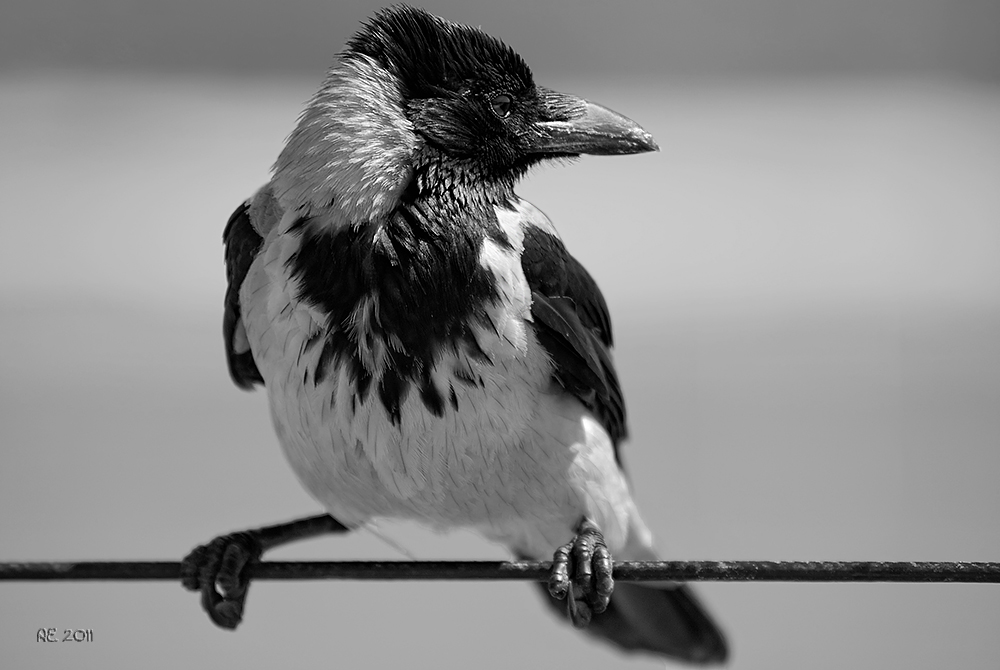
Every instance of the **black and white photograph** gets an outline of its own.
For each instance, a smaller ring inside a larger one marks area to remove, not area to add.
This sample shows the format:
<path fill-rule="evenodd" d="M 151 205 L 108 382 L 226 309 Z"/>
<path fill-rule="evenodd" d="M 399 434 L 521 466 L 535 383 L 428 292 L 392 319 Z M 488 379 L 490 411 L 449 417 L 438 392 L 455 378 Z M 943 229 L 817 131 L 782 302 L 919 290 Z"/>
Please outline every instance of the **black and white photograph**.
<path fill-rule="evenodd" d="M 0 12 L 0 667 L 13 668 L 546 668 L 919 669 L 1000 667 L 1000 3 L 981 0 L 668 0 L 491 2 L 339 0 L 10 0 Z"/>

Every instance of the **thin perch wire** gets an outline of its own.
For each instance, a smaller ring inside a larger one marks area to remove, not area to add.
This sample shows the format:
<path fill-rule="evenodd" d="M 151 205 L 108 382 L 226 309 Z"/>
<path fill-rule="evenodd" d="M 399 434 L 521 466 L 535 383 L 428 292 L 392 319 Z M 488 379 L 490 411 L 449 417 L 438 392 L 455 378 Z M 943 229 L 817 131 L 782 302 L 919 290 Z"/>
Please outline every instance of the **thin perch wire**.
<path fill-rule="evenodd" d="M 866 561 L 844 562 L 820 561 L 665 561 L 661 562 L 621 562 L 614 565 L 614 578 L 623 581 L 770 581 L 793 582 L 905 582 L 1000 583 L 1000 562 L 880 562 Z M 446 561 L 352 561 L 334 562 L 273 561 L 260 563 L 250 568 L 252 578 L 259 580 L 306 580 L 329 579 L 373 580 L 502 580 L 547 581 L 551 566 L 550 562 Z M 0 562 L 0 581 L 91 581 L 96 580 L 179 581 L 181 576 L 180 562 L 158 561 L 139 562 L 84 561 L 80 562 Z"/>

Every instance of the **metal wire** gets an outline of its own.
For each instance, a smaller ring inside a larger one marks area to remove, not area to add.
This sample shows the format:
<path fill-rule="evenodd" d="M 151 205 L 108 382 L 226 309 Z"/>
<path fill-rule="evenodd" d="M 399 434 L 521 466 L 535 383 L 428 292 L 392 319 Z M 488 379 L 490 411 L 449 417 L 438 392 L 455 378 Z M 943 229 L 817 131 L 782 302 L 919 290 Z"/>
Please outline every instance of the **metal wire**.
<path fill-rule="evenodd" d="M 614 578 L 623 581 L 748 581 L 811 582 L 905 582 L 1000 583 L 1000 562 L 834 562 L 830 561 L 788 562 L 758 561 L 664 561 L 660 562 L 621 562 L 614 565 Z M 259 580 L 307 580 L 330 579 L 373 580 L 507 580 L 546 581 L 551 567 L 550 562 L 444 561 L 360 561 L 326 562 L 274 561 L 260 563 L 250 568 L 252 578 Z M 152 581 L 180 581 L 181 563 L 166 561 L 134 562 L 99 561 L 0 563 L 0 581 L 92 581 L 99 580 Z"/>

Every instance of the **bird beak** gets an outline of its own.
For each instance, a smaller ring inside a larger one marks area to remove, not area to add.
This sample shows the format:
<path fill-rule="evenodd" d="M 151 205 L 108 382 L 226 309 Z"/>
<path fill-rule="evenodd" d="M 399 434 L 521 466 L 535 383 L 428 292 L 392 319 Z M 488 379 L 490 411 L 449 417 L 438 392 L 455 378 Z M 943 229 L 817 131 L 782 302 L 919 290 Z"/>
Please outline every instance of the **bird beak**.
<path fill-rule="evenodd" d="M 541 96 L 544 110 L 543 119 L 535 124 L 537 135 L 531 153 L 563 155 L 585 154 L 600 155 L 612 155 L 642 153 L 659 149 L 652 136 L 632 120 L 612 110 L 581 98 L 543 89 Z"/>

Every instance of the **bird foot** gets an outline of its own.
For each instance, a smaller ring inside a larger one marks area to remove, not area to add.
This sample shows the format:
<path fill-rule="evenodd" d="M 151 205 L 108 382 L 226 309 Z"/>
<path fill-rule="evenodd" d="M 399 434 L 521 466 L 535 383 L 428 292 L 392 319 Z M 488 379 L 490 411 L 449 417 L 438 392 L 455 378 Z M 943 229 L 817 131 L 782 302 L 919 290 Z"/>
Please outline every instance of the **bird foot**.
<path fill-rule="evenodd" d="M 601 532 L 593 522 L 585 519 L 580 525 L 577 534 L 572 541 L 558 548 L 554 554 L 551 573 L 548 582 L 549 593 L 558 600 L 567 599 L 567 613 L 575 628 L 586 628 L 594 614 L 603 613 L 609 604 L 614 585 L 612 574 L 613 562 Z"/>
<path fill-rule="evenodd" d="M 207 544 L 197 547 L 184 558 L 181 565 L 182 585 L 189 590 L 201 592 L 201 605 L 215 624 L 226 629 L 235 629 L 242 620 L 246 597 L 250 581 L 249 568 L 259 561 L 263 548 L 257 531 L 245 531 L 217 537 Z"/>

